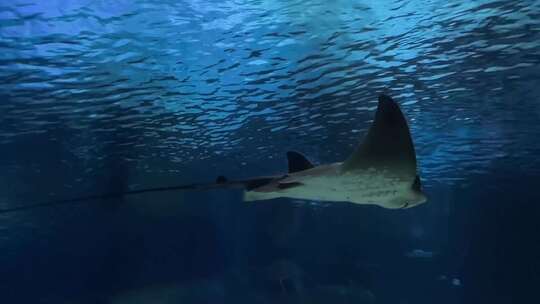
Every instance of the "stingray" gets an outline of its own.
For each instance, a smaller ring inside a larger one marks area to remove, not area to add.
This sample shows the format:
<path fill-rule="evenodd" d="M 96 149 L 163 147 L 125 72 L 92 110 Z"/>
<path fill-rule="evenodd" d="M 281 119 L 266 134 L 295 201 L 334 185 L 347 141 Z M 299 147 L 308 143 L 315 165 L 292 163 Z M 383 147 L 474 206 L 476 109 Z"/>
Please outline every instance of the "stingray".
<path fill-rule="evenodd" d="M 350 156 L 345 161 L 316 166 L 300 153 L 293 151 L 287 152 L 289 168 L 288 173 L 276 176 L 257 178 L 240 181 L 228 181 L 224 176 L 218 177 L 216 184 L 245 187 L 244 201 L 250 201 L 268 200 L 278 198 L 288 198 L 304 200 L 332 202 L 348 202 L 358 204 L 369 204 L 391 209 L 398 209 L 409 208 L 424 203 L 427 197 L 422 193 L 420 178 L 417 171 L 416 154 L 406 119 L 396 102 L 390 97 L 386 95 L 380 95 L 378 99 L 378 105 L 373 123 L 364 139 Z"/>
<path fill-rule="evenodd" d="M 206 190 L 222 188 L 242 188 L 244 192 L 244 200 L 250 202 L 284 198 L 328 202 L 347 202 L 357 204 L 375 205 L 390 209 L 401 209 L 413 207 L 426 202 L 426 197 L 422 191 L 420 176 L 417 171 L 416 153 L 407 122 L 397 103 L 388 95 L 379 95 L 377 108 L 373 122 L 364 138 L 349 157 L 343 161 L 329 164 L 315 165 L 299 152 L 291 151 L 287 152 L 288 172 L 279 175 L 258 177 L 240 180 L 231 180 L 221 175 L 213 182 L 135 190 L 115 193 L 109 193 L 43 203 L 27 205 L 0 210 L 0 213 L 4 213 L 41 207 L 115 198 L 130 195 L 153 192 L 180 190 Z"/>

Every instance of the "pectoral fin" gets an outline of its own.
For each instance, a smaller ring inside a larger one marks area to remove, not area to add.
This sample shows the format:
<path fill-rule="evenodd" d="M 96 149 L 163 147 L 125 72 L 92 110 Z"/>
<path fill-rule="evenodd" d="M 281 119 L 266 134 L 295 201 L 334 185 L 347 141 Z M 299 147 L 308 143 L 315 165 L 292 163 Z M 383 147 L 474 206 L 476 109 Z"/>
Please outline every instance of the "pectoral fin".
<path fill-rule="evenodd" d="M 354 170 L 372 168 L 378 169 L 382 168 L 410 176 L 413 180 L 416 176 L 416 156 L 412 140 L 407 122 L 397 103 L 390 97 L 386 95 L 380 95 L 378 99 L 378 105 L 373 123 L 363 141 L 354 152 L 343 164 L 342 168 L 345 170 Z"/>

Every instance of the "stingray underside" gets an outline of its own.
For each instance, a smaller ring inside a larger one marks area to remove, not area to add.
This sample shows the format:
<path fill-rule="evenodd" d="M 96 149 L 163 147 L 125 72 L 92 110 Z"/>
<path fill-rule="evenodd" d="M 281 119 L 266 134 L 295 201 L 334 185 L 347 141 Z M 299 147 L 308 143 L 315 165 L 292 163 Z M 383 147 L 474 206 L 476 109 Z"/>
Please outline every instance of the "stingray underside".
<path fill-rule="evenodd" d="M 397 103 L 388 96 L 380 95 L 378 99 L 378 105 L 373 122 L 364 139 L 350 156 L 344 162 L 318 166 L 314 166 L 304 157 L 300 153 L 288 152 L 289 174 L 246 192 L 245 200 L 260 200 L 283 197 L 332 201 L 344 201 L 375 204 L 390 208 L 405 206 L 410 202 L 415 204 L 424 200 L 421 190 L 420 179 L 417 173 L 417 164 L 415 151 L 408 124 Z"/>

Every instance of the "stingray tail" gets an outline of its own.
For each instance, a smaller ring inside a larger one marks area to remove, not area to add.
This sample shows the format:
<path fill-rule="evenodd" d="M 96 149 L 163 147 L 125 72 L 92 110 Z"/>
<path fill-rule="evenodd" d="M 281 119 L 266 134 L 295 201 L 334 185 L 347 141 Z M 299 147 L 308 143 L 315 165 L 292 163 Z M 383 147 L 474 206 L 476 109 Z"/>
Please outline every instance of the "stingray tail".
<path fill-rule="evenodd" d="M 10 213 L 41 208 L 58 206 L 63 205 L 70 205 L 94 202 L 105 200 L 117 199 L 122 197 L 149 193 L 179 191 L 200 191 L 216 189 L 231 189 L 233 188 L 249 190 L 258 187 L 267 183 L 273 179 L 272 177 L 258 178 L 242 180 L 237 180 L 229 181 L 225 176 L 219 176 L 214 183 L 201 183 L 162 187 L 148 188 L 124 191 L 120 192 L 112 192 L 66 199 L 56 200 L 13 207 L 0 209 L 0 214 Z"/>

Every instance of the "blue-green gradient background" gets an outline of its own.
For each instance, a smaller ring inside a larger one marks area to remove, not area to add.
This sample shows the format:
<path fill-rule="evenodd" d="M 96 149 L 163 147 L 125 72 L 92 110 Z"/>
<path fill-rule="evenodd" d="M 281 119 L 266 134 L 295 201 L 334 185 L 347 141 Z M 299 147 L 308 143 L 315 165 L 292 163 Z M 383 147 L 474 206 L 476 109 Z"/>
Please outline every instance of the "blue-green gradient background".
<path fill-rule="evenodd" d="M 536 303 L 540 269 L 539 202 L 540 167 L 540 1 L 486 0 L 473 1 L 443 0 L 380 1 L 214 0 L 164 1 L 0 0 L 0 205 L 2 209 L 51 200 L 139 188 L 211 181 L 222 173 L 233 179 L 286 171 L 285 151 L 298 150 L 317 163 L 341 161 L 350 153 L 370 125 L 379 92 L 393 96 L 408 118 L 429 203 L 413 209 L 393 211 L 376 207 L 283 200 L 244 204 L 238 191 L 156 194 L 0 215 L 0 303 L 212 303 Z"/>

